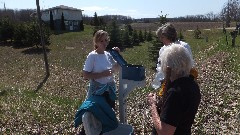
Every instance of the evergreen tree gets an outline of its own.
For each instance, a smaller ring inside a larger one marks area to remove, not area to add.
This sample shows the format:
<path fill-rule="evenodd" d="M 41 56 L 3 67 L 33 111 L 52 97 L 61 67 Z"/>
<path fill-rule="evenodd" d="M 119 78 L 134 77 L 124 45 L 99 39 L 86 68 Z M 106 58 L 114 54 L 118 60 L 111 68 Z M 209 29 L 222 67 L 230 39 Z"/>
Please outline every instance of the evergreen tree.
<path fill-rule="evenodd" d="M 184 39 L 184 37 L 182 33 L 182 32 L 181 28 L 178 36 L 178 39 L 181 41 L 185 40 Z"/>
<path fill-rule="evenodd" d="M 147 36 L 148 34 L 146 28 L 144 31 L 144 40 L 147 40 Z"/>
<path fill-rule="evenodd" d="M 99 29 L 105 30 L 106 26 L 106 23 L 105 23 L 103 18 L 99 18 Z"/>
<path fill-rule="evenodd" d="M 138 35 L 137 30 L 133 30 L 133 36 L 132 34 L 133 41 L 133 45 L 138 45 L 140 43 Z"/>
<path fill-rule="evenodd" d="M 95 32 L 101 28 L 99 27 L 100 25 L 98 17 L 96 11 L 94 14 L 93 20 L 91 21 L 91 25 L 94 26 L 94 32 Z"/>
<path fill-rule="evenodd" d="M 198 25 L 195 31 L 194 29 L 194 38 L 196 39 L 200 39 L 201 37 L 201 32 L 198 27 Z"/>
<path fill-rule="evenodd" d="M 94 13 L 93 22 L 93 26 L 99 26 L 100 25 L 98 17 L 96 12 Z"/>
<path fill-rule="evenodd" d="M 84 31 L 84 29 L 83 20 L 81 20 L 79 24 L 80 30 L 83 31 Z"/>
<path fill-rule="evenodd" d="M 139 41 L 142 42 L 144 42 L 144 39 L 143 34 L 141 30 L 139 30 L 139 34 L 138 38 L 139 36 Z"/>
<path fill-rule="evenodd" d="M 61 20 L 61 30 L 64 30 L 62 31 L 66 30 L 65 24 L 64 19 L 65 21 L 64 16 L 63 12 L 62 11 Z"/>
<path fill-rule="evenodd" d="M 125 28 L 128 32 L 131 37 L 132 35 L 133 29 L 131 25 L 129 24 L 125 26 Z"/>
<path fill-rule="evenodd" d="M 160 19 L 160 23 L 161 25 L 167 23 L 167 14 L 163 15 L 160 16 L 159 14 Z M 162 11 L 161 12 L 162 14 Z"/>
<path fill-rule="evenodd" d="M 127 47 L 125 48 L 129 47 L 132 47 L 131 39 L 130 38 L 129 33 L 126 29 L 123 33 L 123 47 Z"/>
<path fill-rule="evenodd" d="M 53 30 L 54 30 L 54 23 L 52 11 L 50 11 L 50 29 Z"/>
<path fill-rule="evenodd" d="M 116 19 L 114 19 L 110 25 L 110 26 L 107 31 L 109 32 L 110 36 L 110 42 L 108 48 L 109 49 L 115 46 L 119 47 L 120 48 L 122 47 L 121 43 L 122 43 L 121 41 L 120 30 L 116 22 Z"/>
<path fill-rule="evenodd" d="M 163 43 L 159 40 L 157 36 L 156 35 L 154 39 L 156 40 L 152 40 L 153 47 L 150 48 L 150 53 L 151 51 L 150 55 L 152 55 L 150 57 L 153 62 L 157 62 L 158 61 L 159 53 L 160 48 L 163 46 Z"/>
<path fill-rule="evenodd" d="M 152 41 L 152 34 L 150 30 L 149 29 L 147 36 L 147 41 Z"/>
<path fill-rule="evenodd" d="M 0 41 L 8 41 L 6 40 L 11 39 L 12 41 L 14 34 L 14 26 L 12 20 L 11 22 L 9 18 L 5 18 L 1 20 L 0 25 Z"/>

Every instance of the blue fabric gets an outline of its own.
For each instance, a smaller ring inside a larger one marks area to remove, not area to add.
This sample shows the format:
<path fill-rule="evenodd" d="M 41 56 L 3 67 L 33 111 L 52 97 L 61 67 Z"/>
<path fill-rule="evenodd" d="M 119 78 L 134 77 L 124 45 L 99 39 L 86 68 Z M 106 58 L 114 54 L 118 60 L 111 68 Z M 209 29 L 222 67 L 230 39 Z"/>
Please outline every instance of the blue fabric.
<path fill-rule="evenodd" d="M 95 90 L 91 96 L 82 103 L 75 115 L 75 121 L 74 119 L 75 125 L 75 127 L 78 127 L 81 123 L 82 125 L 82 115 L 87 111 L 91 112 L 94 116 L 96 118 L 102 123 L 102 131 L 103 133 L 108 132 L 117 128 L 118 124 L 118 120 L 117 120 L 115 112 L 113 110 L 107 102 L 104 96 L 100 96 L 106 91 L 110 92 L 109 93 L 109 96 L 112 101 L 116 100 L 116 88 L 114 83 L 102 84 L 98 83 L 94 81 L 90 83 L 90 89 L 88 90 L 94 89 L 96 89 Z"/>
<path fill-rule="evenodd" d="M 95 89 L 98 89 L 92 94 L 97 95 L 101 95 L 105 92 L 107 91 L 109 92 L 109 96 L 112 101 L 115 101 L 116 99 L 116 87 L 114 83 L 115 82 L 113 82 L 106 84 L 101 84 L 95 81 L 91 83 L 93 83 L 94 84 L 89 84 L 95 86 Z"/>

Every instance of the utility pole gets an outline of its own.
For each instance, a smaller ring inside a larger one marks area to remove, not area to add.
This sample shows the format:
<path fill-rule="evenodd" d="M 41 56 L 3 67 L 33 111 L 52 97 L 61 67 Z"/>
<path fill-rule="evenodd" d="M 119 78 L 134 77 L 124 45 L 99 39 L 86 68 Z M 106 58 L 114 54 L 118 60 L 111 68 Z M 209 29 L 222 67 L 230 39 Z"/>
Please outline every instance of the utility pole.
<path fill-rule="evenodd" d="M 227 14 L 226 23 L 226 27 L 230 27 L 230 6 L 229 8 L 230 1 L 228 0 L 227 7 Z"/>
<path fill-rule="evenodd" d="M 36 91 L 35 89 L 36 93 L 43 85 L 47 80 L 50 75 L 49 66 L 48 62 L 47 55 L 45 47 L 45 44 L 42 27 L 42 23 L 40 9 L 39 0 L 36 0 L 37 12 L 38 19 L 40 32 L 41 40 L 42 47 L 44 56 L 44 59 L 46 71 L 46 75 L 43 81 L 38 85 Z"/>
<path fill-rule="evenodd" d="M 4 1 L 4 9 L 6 13 L 6 8 L 5 3 Z"/>

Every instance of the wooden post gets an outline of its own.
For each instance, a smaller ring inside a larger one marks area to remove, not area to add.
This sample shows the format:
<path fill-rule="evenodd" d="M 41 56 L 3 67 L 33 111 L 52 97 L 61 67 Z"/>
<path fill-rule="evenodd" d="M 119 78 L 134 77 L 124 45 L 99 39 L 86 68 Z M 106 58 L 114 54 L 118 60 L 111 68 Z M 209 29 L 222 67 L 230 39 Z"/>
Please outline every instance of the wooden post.
<path fill-rule="evenodd" d="M 45 47 L 45 43 L 42 29 L 42 23 L 40 11 L 39 0 L 36 0 L 37 12 L 38 19 L 39 25 L 40 34 L 41 38 L 41 42 L 44 56 L 44 59 L 46 71 L 46 75 L 42 82 L 40 82 L 39 86 L 38 84 L 36 91 L 35 89 L 36 93 L 43 85 L 47 80 L 50 75 L 49 69 L 48 58 L 47 60 L 47 55 Z"/>
<path fill-rule="evenodd" d="M 46 76 L 49 76 L 50 74 L 49 70 L 49 66 L 47 56 L 45 45 L 44 37 L 42 29 L 42 23 L 40 9 L 39 0 L 36 0 L 37 12 L 38 19 L 40 32 L 41 40 L 42 47 L 43 51 L 45 64 L 46 72 Z"/>

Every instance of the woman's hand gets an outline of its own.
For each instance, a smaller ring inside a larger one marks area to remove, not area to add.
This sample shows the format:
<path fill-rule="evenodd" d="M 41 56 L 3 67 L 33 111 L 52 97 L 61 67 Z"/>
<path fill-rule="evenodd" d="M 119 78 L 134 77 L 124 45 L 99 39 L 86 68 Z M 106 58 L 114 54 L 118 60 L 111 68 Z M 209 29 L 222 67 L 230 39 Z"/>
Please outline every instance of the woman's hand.
<path fill-rule="evenodd" d="M 112 76 L 113 72 L 113 70 L 112 69 L 108 69 L 102 72 L 103 76 L 104 77 L 108 76 Z"/>
<path fill-rule="evenodd" d="M 156 105 L 156 94 L 154 93 L 150 93 L 147 97 L 147 101 L 148 105 L 152 106 L 150 105 Z"/>

